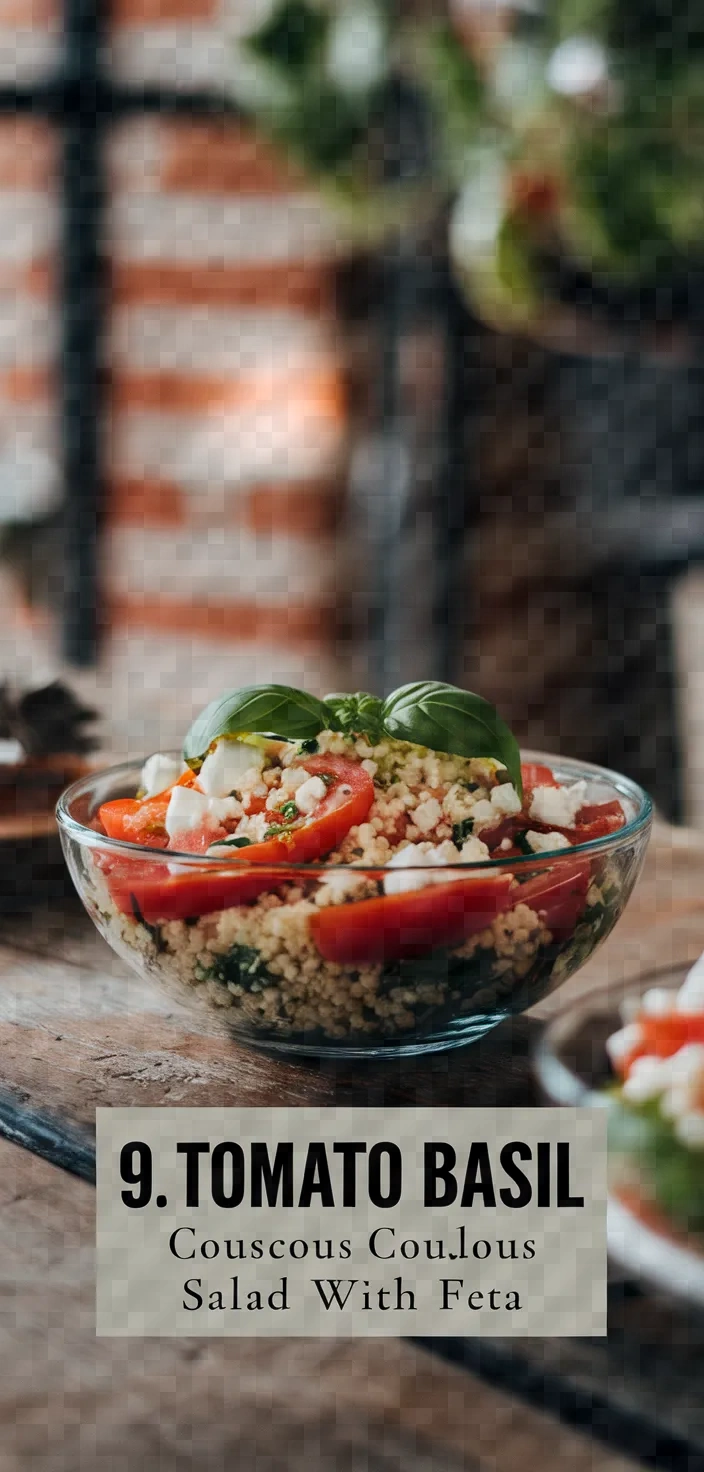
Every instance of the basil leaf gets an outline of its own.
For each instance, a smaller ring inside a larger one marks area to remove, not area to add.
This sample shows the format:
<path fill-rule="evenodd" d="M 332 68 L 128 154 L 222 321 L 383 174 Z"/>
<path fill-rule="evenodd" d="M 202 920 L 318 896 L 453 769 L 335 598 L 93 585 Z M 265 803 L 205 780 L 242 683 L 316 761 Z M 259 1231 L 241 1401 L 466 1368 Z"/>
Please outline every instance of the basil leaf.
<path fill-rule="evenodd" d="M 380 741 L 383 735 L 382 710 L 382 700 L 366 692 L 358 692 L 354 694 L 333 693 L 326 696 L 324 702 L 326 708 L 329 728 L 345 735 L 367 735 L 374 742 Z"/>
<path fill-rule="evenodd" d="M 236 736 L 242 733 L 273 733 L 287 740 L 312 739 L 327 726 L 328 714 L 322 702 L 315 697 L 292 687 L 272 684 L 246 687 L 226 693 L 212 701 L 193 722 L 186 736 L 183 748 L 184 760 L 190 765 L 201 761 L 214 741 L 223 736 Z"/>
<path fill-rule="evenodd" d="M 491 704 L 475 694 L 442 682 L 426 681 L 407 685 L 392 693 L 382 705 L 382 718 L 385 731 L 396 739 L 408 741 L 434 750 L 468 758 L 485 757 L 502 762 L 518 792 L 522 793 L 520 751 L 515 737 Z"/>

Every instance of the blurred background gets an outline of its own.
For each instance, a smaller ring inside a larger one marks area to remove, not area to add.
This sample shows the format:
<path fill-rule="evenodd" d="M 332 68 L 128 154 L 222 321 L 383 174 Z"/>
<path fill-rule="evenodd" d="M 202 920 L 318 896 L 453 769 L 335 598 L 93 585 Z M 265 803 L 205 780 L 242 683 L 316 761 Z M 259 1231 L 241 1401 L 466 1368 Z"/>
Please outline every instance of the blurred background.
<path fill-rule="evenodd" d="M 61 674 L 103 710 L 106 746 L 129 755 L 178 744 L 193 712 L 222 688 L 256 680 L 381 691 L 411 678 L 449 678 L 494 700 L 523 742 L 615 766 L 646 784 L 666 817 L 704 824 L 704 436 L 701 337 L 704 320 L 704 9 L 686 0 L 547 0 L 517 8 L 495 0 L 394 4 L 372 0 L 0 0 L 0 674 L 28 684 Z"/>

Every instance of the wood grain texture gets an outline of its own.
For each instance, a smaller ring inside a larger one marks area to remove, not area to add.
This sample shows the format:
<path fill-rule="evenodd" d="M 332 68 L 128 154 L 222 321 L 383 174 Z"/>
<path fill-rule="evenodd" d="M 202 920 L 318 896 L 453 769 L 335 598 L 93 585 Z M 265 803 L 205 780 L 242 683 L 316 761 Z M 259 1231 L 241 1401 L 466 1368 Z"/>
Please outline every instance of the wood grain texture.
<path fill-rule="evenodd" d="M 633 1464 L 409 1344 L 398 1341 L 164 1340 L 96 1340 L 94 1332 L 93 1191 L 26 1153 L 0 1141 L 0 1293 L 3 1301 L 0 1316 L 0 1472 L 201 1472 L 422 1472 L 536 1472 L 546 1464 L 576 1472 L 627 1472 Z"/>
<path fill-rule="evenodd" d="M 96 1341 L 93 1326 L 93 1196 L 89 1186 L 11 1144 L 0 1141 L 0 1426 L 0 1472 L 163 1472 L 167 1469 L 254 1469 L 258 1472 L 480 1472 L 570 1468 L 570 1472 L 624 1472 L 631 1463 L 468 1372 L 445 1364 L 413 1344 L 396 1341 Z M 530 1054 L 538 1023 L 524 1017 L 472 1047 L 423 1060 L 335 1067 L 283 1062 L 233 1046 L 216 1015 L 178 1007 L 155 986 L 132 976 L 105 946 L 75 903 L 37 908 L 31 920 L 5 917 L 0 930 L 0 1044 L 3 1056 L 3 1088 L 16 1107 L 65 1122 L 89 1141 L 96 1104 L 290 1104 L 343 1102 L 471 1104 L 534 1101 Z M 701 839 L 663 829 L 655 836 L 639 891 L 613 937 L 585 971 L 539 1010 L 551 1010 L 571 991 L 690 961 L 704 946 L 704 845 Z M 632 1311 L 607 1344 L 542 1340 L 524 1348 L 539 1370 L 566 1374 L 577 1385 L 602 1391 L 611 1384 L 623 1405 L 649 1407 L 647 1350 L 649 1328 Z M 699 1427 L 681 1409 L 698 1396 L 690 1378 L 675 1407 L 664 1390 L 654 1408 L 696 1436 Z M 683 1375 L 687 1364 L 687 1329 L 679 1328 L 676 1354 Z"/>

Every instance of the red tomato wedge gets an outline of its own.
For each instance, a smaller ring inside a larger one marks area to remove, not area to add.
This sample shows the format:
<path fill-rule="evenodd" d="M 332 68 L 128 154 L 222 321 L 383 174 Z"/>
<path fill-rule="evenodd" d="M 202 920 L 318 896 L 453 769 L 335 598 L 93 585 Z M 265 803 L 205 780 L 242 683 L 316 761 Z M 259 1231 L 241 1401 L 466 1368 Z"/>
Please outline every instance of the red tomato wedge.
<path fill-rule="evenodd" d="M 205 872 L 201 870 L 192 873 L 170 874 L 167 867 L 144 861 L 121 858 L 105 860 L 103 856 L 102 868 L 107 870 L 110 893 L 119 910 L 123 913 L 151 924 L 200 916 L 233 906 L 250 903 L 282 882 L 281 874 L 258 867 L 237 872 L 235 864 Z"/>
<path fill-rule="evenodd" d="M 515 820 L 540 832 L 554 831 L 562 834 L 573 844 L 589 842 L 616 832 L 625 825 L 627 820 L 621 804 L 617 799 L 600 804 L 585 805 L 577 814 L 574 826 L 568 827 L 553 825 L 549 828 L 543 823 L 536 820 Z"/>
<path fill-rule="evenodd" d="M 233 850 L 233 857 L 216 870 L 213 865 L 172 875 L 166 866 L 104 855 L 101 866 L 105 870 L 113 899 L 124 914 L 141 914 L 149 923 L 194 917 L 251 901 L 283 881 L 281 873 L 264 872 L 259 866 L 313 862 L 333 850 L 353 826 L 364 821 L 375 797 L 372 779 L 359 765 L 338 756 L 313 755 L 300 763 L 309 774 L 330 778 L 325 795 L 312 812 L 285 832 L 241 850 Z M 111 836 L 125 838 L 125 813 L 116 815 Z M 103 824 L 105 810 L 119 805 L 109 803 L 99 810 Z M 142 810 L 149 804 L 135 802 L 129 806 Z M 128 820 L 138 826 L 137 816 L 130 814 Z M 149 801 L 163 804 L 163 797 Z M 196 844 L 198 836 L 188 835 Z"/>
<path fill-rule="evenodd" d="M 119 799 L 100 805 L 98 816 L 107 836 L 153 848 L 165 848 L 169 840 L 165 828 L 165 818 L 171 792 L 170 787 L 152 798 Z M 174 785 L 193 786 L 196 776 L 190 771 L 182 774 Z"/>
<path fill-rule="evenodd" d="M 353 826 L 362 823 L 367 816 L 374 800 L 374 788 L 372 778 L 359 764 L 338 756 L 311 755 L 299 764 L 311 775 L 331 779 L 325 795 L 310 815 L 301 819 L 285 833 L 249 846 L 240 856 L 249 862 L 262 863 L 284 863 L 313 862 L 334 850 Z M 272 826 L 276 821 L 276 813 L 271 813 Z"/>
<path fill-rule="evenodd" d="M 522 763 L 521 770 L 524 790 L 531 790 L 537 787 L 550 786 L 556 787 L 560 785 L 551 770 L 547 766 L 536 763 Z"/>
<path fill-rule="evenodd" d="M 636 1020 L 641 1031 L 641 1039 L 629 1054 L 614 1065 L 623 1077 L 627 1077 L 633 1062 L 643 1056 L 666 1058 L 672 1056 L 691 1043 L 704 1044 L 704 1014 L 690 1014 L 674 1012 L 665 1016 L 651 1017 L 641 1014 Z"/>
<path fill-rule="evenodd" d="M 600 804 L 585 805 L 577 815 L 575 828 L 567 831 L 569 836 L 574 835 L 574 842 L 586 842 L 616 832 L 626 824 L 626 816 L 618 799 Z"/>
<path fill-rule="evenodd" d="M 327 907 L 311 919 L 311 930 L 317 947 L 324 959 L 340 964 L 372 964 L 422 956 L 436 949 L 456 946 L 487 927 L 506 905 L 511 887 L 511 876 L 500 874 L 467 878 L 430 885 L 425 889 Z"/>
<path fill-rule="evenodd" d="M 591 866 L 588 860 L 576 861 L 561 861 L 556 866 L 537 875 L 523 883 L 515 885 L 512 895 L 512 908 L 521 902 L 539 914 L 556 940 L 565 939 L 571 936 L 585 908 L 591 873 Z"/>
<path fill-rule="evenodd" d="M 102 805 L 99 810 L 99 818 L 106 833 L 109 837 L 153 848 L 165 848 L 168 843 L 165 821 L 169 798 L 169 791 L 151 799 L 119 799 Z"/>

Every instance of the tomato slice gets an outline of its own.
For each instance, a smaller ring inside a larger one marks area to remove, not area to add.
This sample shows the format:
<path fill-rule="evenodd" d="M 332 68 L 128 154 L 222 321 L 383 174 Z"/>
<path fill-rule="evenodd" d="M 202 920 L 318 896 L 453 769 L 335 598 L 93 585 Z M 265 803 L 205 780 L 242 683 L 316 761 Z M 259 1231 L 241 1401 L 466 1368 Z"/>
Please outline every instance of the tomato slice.
<path fill-rule="evenodd" d="M 602 820 L 614 820 L 617 827 L 624 826 L 626 819 L 621 803 L 617 798 L 600 804 L 585 804 L 577 814 L 577 825 L 579 826 Z"/>
<path fill-rule="evenodd" d="M 531 790 L 537 787 L 550 786 L 556 787 L 560 785 L 553 773 L 547 766 L 536 763 L 522 763 L 521 768 L 524 789 Z"/>
<path fill-rule="evenodd" d="M 568 827 L 553 825 L 549 828 L 542 822 L 530 820 L 527 825 L 540 832 L 552 831 L 562 833 L 572 844 L 585 843 L 616 832 L 626 824 L 627 819 L 621 804 L 617 799 L 601 804 L 587 804 L 577 814 L 574 826 Z"/>
<path fill-rule="evenodd" d="M 358 764 L 340 756 L 326 756 L 317 754 L 305 758 L 300 764 L 310 775 L 328 779 L 326 794 L 310 815 L 301 819 L 281 834 L 247 847 L 245 857 L 249 863 L 284 863 L 313 862 L 335 849 L 352 827 L 362 823 L 367 816 L 374 800 L 373 778 Z M 272 827 L 276 822 L 276 812 L 271 814 Z"/>
<path fill-rule="evenodd" d="M 109 837 L 153 848 L 165 848 L 168 843 L 165 821 L 169 798 L 169 791 L 150 799 L 119 799 L 102 805 L 99 810 L 99 818 L 106 833 Z"/>
<path fill-rule="evenodd" d="M 629 1054 L 614 1065 L 623 1077 L 627 1077 L 633 1062 L 641 1056 L 668 1058 L 690 1043 L 704 1044 L 704 1014 L 687 1014 L 674 1011 L 668 1015 L 654 1017 L 640 1014 L 636 1019 L 641 1031 L 641 1039 Z"/>
<path fill-rule="evenodd" d="M 172 789 L 171 787 L 149 799 L 119 799 L 100 805 L 98 816 L 105 832 L 109 837 L 139 844 L 146 847 L 163 848 L 167 846 L 168 838 L 165 828 L 166 813 Z M 189 771 L 182 774 L 173 785 L 192 786 L 195 781 L 194 773 Z"/>
<path fill-rule="evenodd" d="M 512 895 L 512 908 L 521 902 L 540 915 L 547 927 L 557 940 L 570 938 L 585 908 L 591 873 L 591 866 L 588 860 L 562 862 L 522 883 L 515 883 Z"/>
<path fill-rule="evenodd" d="M 626 824 L 626 816 L 621 804 L 617 799 L 601 804 L 586 804 L 577 815 L 576 824 L 572 831 L 575 842 L 586 842 L 616 832 Z"/>
<path fill-rule="evenodd" d="M 111 895 L 117 907 L 122 913 L 152 924 L 195 917 L 253 901 L 282 882 L 281 873 L 268 871 L 264 868 L 242 866 L 240 873 L 230 861 L 221 869 L 171 875 L 165 867 L 146 861 L 108 858 L 106 865 L 104 856 L 100 867 L 107 871 L 107 880 Z"/>
<path fill-rule="evenodd" d="M 425 889 L 327 907 L 311 918 L 311 929 L 317 948 L 326 960 L 345 965 L 370 964 L 420 957 L 438 948 L 451 948 L 486 928 L 506 905 L 511 886 L 510 876 L 500 874 L 468 878 L 429 885 Z"/>
<path fill-rule="evenodd" d="M 104 863 L 113 900 L 124 914 L 140 913 L 149 923 L 194 917 L 250 901 L 284 881 L 282 873 L 263 873 L 259 866 L 313 862 L 335 848 L 353 826 L 365 820 L 375 796 L 371 776 L 358 764 L 338 756 L 312 755 L 300 763 L 309 774 L 328 777 L 326 794 L 311 813 L 281 834 L 239 850 L 218 870 L 210 865 L 201 869 L 172 875 L 164 866 L 107 857 Z M 110 836 L 126 837 L 124 814 L 115 815 L 113 829 L 122 826 L 120 832 L 113 831 Z M 142 811 L 149 803 L 133 802 L 131 807 Z M 138 826 L 137 813 L 129 815 Z M 163 802 L 161 797 L 147 802 Z M 200 840 L 194 836 L 194 848 Z M 277 816 L 272 813 L 272 826 Z"/>

